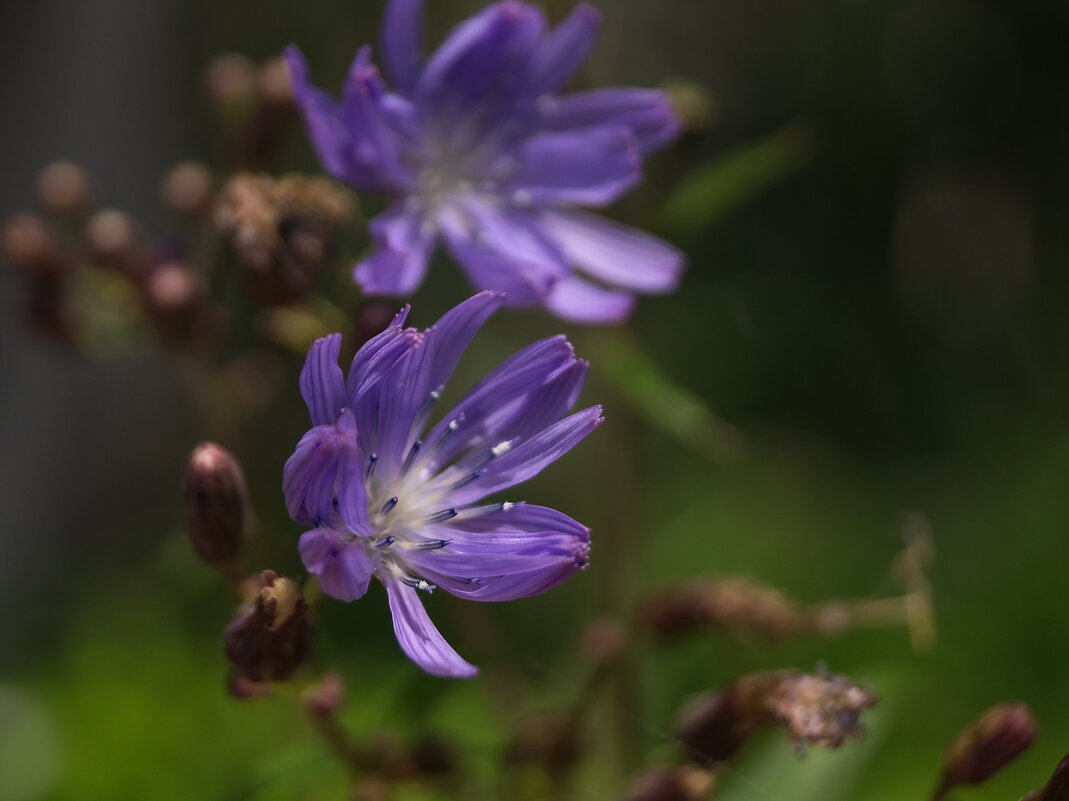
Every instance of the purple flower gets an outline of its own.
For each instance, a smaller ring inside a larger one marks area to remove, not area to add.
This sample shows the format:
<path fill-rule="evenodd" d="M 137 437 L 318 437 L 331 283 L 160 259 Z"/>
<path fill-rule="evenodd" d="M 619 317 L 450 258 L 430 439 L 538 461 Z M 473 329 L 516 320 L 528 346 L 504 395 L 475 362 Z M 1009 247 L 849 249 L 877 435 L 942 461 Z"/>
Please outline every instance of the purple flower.
<path fill-rule="evenodd" d="M 574 208 L 610 204 L 639 181 L 642 156 L 674 140 L 679 128 L 664 92 L 635 88 L 609 88 L 557 96 L 594 42 L 601 16 L 589 5 L 581 3 L 565 21 L 551 30 L 541 9 L 513 0 L 495 3 L 453 29 L 436 51 L 425 57 L 421 44 L 422 0 L 389 0 L 381 29 L 382 60 L 393 91 L 386 90 L 366 46 L 356 53 L 340 102 L 309 84 L 307 63 L 296 47 L 286 49 L 297 100 L 319 159 L 329 174 L 360 189 L 383 192 L 396 200 L 370 223 L 374 252 L 355 267 L 354 278 L 368 294 L 407 295 L 419 287 L 438 241 L 463 266 L 475 287 L 506 291 L 509 306 L 543 305 L 562 318 L 585 323 L 614 322 L 627 317 L 637 293 L 664 293 L 676 288 L 684 262 L 681 252 L 653 236 Z"/>
<path fill-rule="evenodd" d="M 404 327 L 409 307 L 405 307 L 384 331 L 360 348 L 345 379 L 338 363 L 342 335 L 334 334 L 313 343 L 299 381 L 314 427 L 301 439 L 285 466 L 283 484 L 288 511 L 295 521 L 311 528 L 299 540 L 301 559 L 327 594 L 349 602 L 364 595 L 373 576 L 385 584 L 397 639 L 405 653 L 426 671 L 437 676 L 469 677 L 478 672 L 449 646 L 428 618 L 417 593 L 439 587 L 459 597 L 484 601 L 513 600 L 547 591 L 586 565 L 590 530 L 558 511 L 524 503 L 482 503 L 485 497 L 529 479 L 564 454 L 602 422 L 600 405 L 567 416 L 585 381 L 588 363 L 578 360 L 563 335 L 536 342 L 508 358 L 473 387 L 452 410 L 427 430 L 435 405 L 460 356 L 481 325 L 503 303 L 503 293 L 483 292 L 458 305 L 425 331 Z"/>

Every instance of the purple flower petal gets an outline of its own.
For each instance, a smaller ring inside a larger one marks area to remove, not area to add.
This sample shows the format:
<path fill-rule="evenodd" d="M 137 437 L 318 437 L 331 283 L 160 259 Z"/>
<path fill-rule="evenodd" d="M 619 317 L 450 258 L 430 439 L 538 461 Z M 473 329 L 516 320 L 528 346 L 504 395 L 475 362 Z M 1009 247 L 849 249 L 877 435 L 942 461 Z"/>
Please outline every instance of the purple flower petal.
<path fill-rule="evenodd" d="M 635 297 L 625 292 L 607 290 L 573 276 L 559 281 L 554 285 L 546 299 L 546 307 L 561 318 L 584 324 L 604 324 L 619 323 L 626 319 L 634 305 Z"/>
<path fill-rule="evenodd" d="M 503 504 L 500 511 L 481 513 L 470 519 L 460 517 L 450 524 L 436 526 L 433 533 L 448 543 L 440 549 L 412 551 L 408 559 L 423 575 L 454 595 L 478 601 L 503 601 L 532 596 L 551 589 L 586 566 L 589 549 L 589 530 L 571 518 L 553 509 L 522 504 Z"/>
<path fill-rule="evenodd" d="M 545 231 L 559 246 L 570 263 L 592 276 L 611 285 L 640 292 L 657 293 L 673 291 L 677 286 L 684 266 L 684 257 L 681 252 L 662 240 L 643 231 L 614 222 L 599 216 L 571 209 L 545 209 L 539 213 L 539 220 Z"/>
<path fill-rule="evenodd" d="M 387 76 L 395 90 L 408 95 L 415 85 L 422 67 L 423 59 L 422 36 L 423 0 L 390 0 L 384 11 L 380 32 L 380 47 Z"/>
<path fill-rule="evenodd" d="M 506 294 L 505 303 L 510 306 L 523 306 L 541 303 L 552 284 L 559 276 L 560 263 L 517 258 L 517 244 L 493 235 L 500 229 L 491 230 L 473 226 L 469 220 L 462 219 L 455 209 L 439 218 L 442 235 L 450 252 L 463 267 L 473 285 L 479 289 L 502 291 Z"/>
<path fill-rule="evenodd" d="M 342 410 L 349 406 L 345 391 L 343 375 L 338 363 L 341 341 L 341 334 L 333 334 L 327 337 L 316 340 L 309 350 L 299 381 L 301 393 L 309 409 L 313 425 L 332 425 L 337 422 Z"/>
<path fill-rule="evenodd" d="M 372 254 L 357 264 L 354 270 L 354 278 L 367 295 L 407 295 L 414 291 L 423 281 L 435 237 L 433 226 L 426 225 L 419 210 L 407 211 L 400 205 L 395 205 L 372 220 L 369 227 L 377 248 Z"/>
<path fill-rule="evenodd" d="M 490 6 L 454 28 L 428 61 L 415 87 L 414 96 L 418 102 L 432 113 L 438 126 L 448 128 L 462 121 L 469 122 L 472 113 L 489 103 L 504 101 L 502 111 L 514 100 L 515 90 L 546 26 L 544 14 L 539 8 L 512 0 L 506 0 Z"/>
<path fill-rule="evenodd" d="M 566 19 L 545 37 L 533 56 L 529 74 L 527 91 L 536 96 L 559 91 L 571 75 L 585 59 L 593 45 L 601 25 L 601 14 L 588 3 L 580 3 Z"/>
<path fill-rule="evenodd" d="M 370 62 L 370 48 L 364 47 L 358 53 L 353 62 L 344 88 L 340 113 L 351 135 L 355 162 L 365 177 L 356 184 L 369 189 L 384 189 L 401 192 L 409 191 L 415 186 L 415 180 L 401 153 L 402 139 L 393 123 L 404 102 L 397 100 L 387 104 L 385 91 L 377 70 Z"/>
<path fill-rule="evenodd" d="M 474 502 L 492 493 L 528 480 L 565 454 L 603 421 L 600 406 L 595 406 L 574 414 L 546 428 L 537 434 L 513 446 L 505 446 L 505 452 L 492 458 L 486 465 L 476 469 L 471 475 L 456 475 L 458 487 L 451 490 L 449 497 L 454 506 L 460 506 Z"/>
<path fill-rule="evenodd" d="M 295 104 L 302 112 L 310 142 L 326 172 L 339 180 L 357 183 L 362 182 L 363 177 L 353 163 L 352 154 L 353 148 L 352 135 L 340 116 L 337 102 L 324 92 L 312 86 L 309 81 L 307 64 L 300 50 L 294 46 L 288 46 L 283 53 L 292 77 Z"/>
<path fill-rule="evenodd" d="M 459 454 L 480 446 L 488 448 L 500 440 L 489 441 L 495 432 L 488 427 L 490 413 L 495 410 L 509 408 L 570 364 L 575 364 L 573 348 L 564 336 L 555 336 L 532 344 L 507 359 L 495 368 L 471 389 L 449 413 L 445 415 L 426 437 L 427 443 L 438 449 L 429 455 L 429 463 L 432 469 L 449 463 Z M 563 409 L 561 416 L 569 410 Z"/>
<path fill-rule="evenodd" d="M 445 314 L 428 330 L 428 336 L 434 347 L 434 354 L 431 372 L 431 386 L 435 387 L 445 384 L 471 341 L 490 316 L 499 309 L 505 299 L 501 292 L 484 291 L 461 303 Z"/>
<path fill-rule="evenodd" d="M 635 141 L 627 127 L 600 127 L 573 132 L 537 133 L 519 142 L 491 167 L 491 178 L 511 189 L 517 202 L 564 202 L 595 206 L 608 204 L 635 185 L 640 177 L 640 158 Z"/>
<path fill-rule="evenodd" d="M 372 574 L 379 562 L 379 554 L 370 552 L 362 543 L 348 539 L 340 532 L 324 528 L 316 528 L 301 535 L 299 549 L 303 564 L 309 572 L 319 577 L 321 589 L 327 594 L 344 601 L 356 600 L 366 594 Z"/>
<path fill-rule="evenodd" d="M 445 640 L 428 617 L 415 589 L 402 583 L 394 575 L 388 574 L 382 578 L 387 590 L 395 635 L 404 653 L 429 674 L 442 677 L 469 678 L 477 675 L 478 669 L 464 660 Z"/>
<path fill-rule="evenodd" d="M 598 127 L 625 127 L 632 133 L 641 153 L 645 154 L 665 146 L 677 138 L 681 129 L 667 95 L 660 90 L 633 88 L 603 88 L 546 100 L 539 105 L 541 127 L 549 131 L 575 131 L 579 129 Z"/>
<path fill-rule="evenodd" d="M 363 481 L 351 481 L 353 476 L 359 475 L 364 466 L 364 458 L 358 447 L 353 414 L 347 413 L 340 418 L 337 425 L 320 425 L 313 428 L 302 437 L 295 450 L 284 466 L 283 487 L 288 512 L 295 521 L 307 525 L 318 525 L 321 520 L 336 527 L 345 525 L 352 531 L 360 531 L 366 524 L 366 499 Z"/>

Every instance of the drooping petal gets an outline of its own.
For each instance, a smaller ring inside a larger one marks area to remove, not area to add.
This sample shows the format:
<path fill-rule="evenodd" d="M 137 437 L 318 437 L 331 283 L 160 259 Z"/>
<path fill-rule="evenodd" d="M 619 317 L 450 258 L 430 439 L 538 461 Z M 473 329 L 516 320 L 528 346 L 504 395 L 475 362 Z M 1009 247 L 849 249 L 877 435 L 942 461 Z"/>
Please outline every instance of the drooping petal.
<path fill-rule="evenodd" d="M 283 475 L 283 490 L 289 515 L 298 523 L 317 526 L 322 522 L 335 527 L 345 526 L 351 531 L 361 531 L 366 524 L 366 496 L 362 480 L 353 480 L 353 476 L 359 476 L 365 462 L 357 443 L 354 416 L 351 412 L 340 417 L 337 425 L 319 425 L 307 432 L 285 464 Z"/>
<path fill-rule="evenodd" d="M 559 91 L 575 70 L 587 56 L 595 40 L 601 25 L 601 14 L 592 6 L 587 3 L 580 3 L 565 20 L 545 36 L 533 55 L 526 89 L 531 94 L 538 96 Z"/>
<path fill-rule="evenodd" d="M 600 406 L 594 406 L 559 421 L 514 446 L 499 444 L 492 460 L 467 475 L 452 474 L 456 481 L 447 494 L 450 501 L 455 507 L 471 503 L 494 492 L 526 481 L 565 454 L 603 421 Z"/>
<path fill-rule="evenodd" d="M 483 513 L 468 519 L 461 516 L 446 525 L 435 526 L 432 535 L 447 541 L 441 549 L 409 551 L 405 559 L 417 572 L 452 594 L 479 601 L 504 601 L 535 595 L 550 589 L 586 566 L 589 549 L 589 530 L 568 516 L 550 508 L 521 504 L 502 504 L 499 511 Z"/>
<path fill-rule="evenodd" d="M 310 84 L 307 64 L 300 50 L 292 45 L 285 49 L 284 56 L 292 76 L 295 103 L 303 115 L 309 139 L 325 171 L 338 180 L 353 183 L 362 178 L 353 161 L 353 144 L 352 135 L 341 118 L 337 102 L 326 93 Z"/>
<path fill-rule="evenodd" d="M 433 226 L 425 223 L 422 213 L 417 209 L 408 210 L 398 203 L 372 220 L 369 227 L 377 249 L 354 267 L 354 278 L 367 295 L 407 295 L 416 290 L 424 279 L 430 254 L 434 244 L 435 232 Z"/>
<path fill-rule="evenodd" d="M 546 306 L 551 312 L 564 319 L 583 324 L 609 324 L 621 322 L 627 318 L 636 302 L 634 296 L 626 292 L 604 289 L 574 276 L 570 276 L 555 283 L 546 299 Z"/>
<path fill-rule="evenodd" d="M 641 153 L 645 154 L 665 146 L 677 138 L 681 129 L 680 124 L 673 111 L 667 94 L 659 90 L 638 88 L 602 88 L 555 98 L 544 98 L 539 105 L 539 127 L 549 131 L 575 131 L 579 129 L 599 127 L 625 127 L 632 133 Z"/>
<path fill-rule="evenodd" d="M 599 216 L 573 209 L 546 208 L 539 211 L 539 220 L 545 231 L 558 245 L 569 262 L 586 273 L 610 285 L 647 293 L 670 292 L 677 287 L 684 264 L 684 255 L 668 243 L 641 230 L 620 224 Z"/>
<path fill-rule="evenodd" d="M 383 576 L 383 582 L 387 590 L 395 634 L 402 649 L 409 658 L 431 675 L 456 678 L 469 678 L 477 675 L 478 669 L 463 659 L 445 640 L 430 620 L 417 594 L 417 590 L 404 584 L 389 572 Z"/>
<path fill-rule="evenodd" d="M 600 127 L 577 131 L 538 133 L 520 141 L 490 167 L 489 177 L 511 192 L 517 201 L 528 200 L 538 203 L 563 202 L 594 206 L 609 204 L 636 184 L 640 178 L 640 156 L 633 136 L 626 127 Z"/>
<path fill-rule="evenodd" d="M 302 561 L 309 573 L 319 576 L 320 586 L 326 594 L 344 601 L 356 600 L 366 593 L 372 575 L 380 559 L 379 554 L 366 548 L 363 543 L 347 538 L 344 533 L 325 528 L 317 528 L 304 533 L 301 537 L 298 546 Z"/>
<path fill-rule="evenodd" d="M 423 64 L 422 36 L 423 6 L 422 0 L 390 0 L 384 11 L 380 31 L 380 51 L 387 76 L 395 90 L 406 95 L 412 92 Z"/>
<path fill-rule="evenodd" d="M 346 397 L 343 375 L 338 362 L 341 343 L 341 334 L 333 334 L 315 341 L 309 350 L 299 381 L 301 393 L 309 409 L 313 425 L 332 425 L 337 422 L 342 410 L 350 405 Z"/>

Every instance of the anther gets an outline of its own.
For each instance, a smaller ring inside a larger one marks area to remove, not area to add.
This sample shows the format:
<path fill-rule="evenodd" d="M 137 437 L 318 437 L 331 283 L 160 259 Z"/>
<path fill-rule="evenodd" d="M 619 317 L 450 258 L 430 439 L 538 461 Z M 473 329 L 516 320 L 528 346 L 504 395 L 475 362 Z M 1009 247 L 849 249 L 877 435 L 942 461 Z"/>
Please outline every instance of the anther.
<path fill-rule="evenodd" d="M 380 515 L 384 516 L 389 514 L 396 506 L 398 502 L 398 497 L 395 496 L 386 501 L 380 511 Z"/>
<path fill-rule="evenodd" d="M 437 550 L 446 547 L 450 541 L 443 539 L 437 539 L 414 543 L 410 546 L 416 550 Z"/>
<path fill-rule="evenodd" d="M 377 453 L 372 453 L 369 457 L 365 469 L 365 480 L 370 479 L 374 472 L 378 460 Z"/>
<path fill-rule="evenodd" d="M 422 440 L 416 440 L 413 444 L 405 460 L 401 472 L 403 476 L 405 474 L 410 470 L 422 447 Z"/>
<path fill-rule="evenodd" d="M 416 589 L 432 593 L 436 586 L 424 580 L 413 576 L 406 575 L 402 575 L 399 577 L 401 582 Z"/>
<path fill-rule="evenodd" d="M 456 482 L 452 485 L 451 489 L 456 490 L 464 487 L 470 484 L 479 478 L 481 474 L 479 470 L 474 470 L 469 474 Z"/>
<path fill-rule="evenodd" d="M 427 522 L 434 524 L 444 522 L 457 516 L 459 512 L 456 508 L 448 508 L 450 509 L 445 509 L 431 515 L 427 518 Z"/>
<path fill-rule="evenodd" d="M 373 543 L 373 547 L 381 550 L 390 547 L 395 542 L 395 538 L 392 536 L 386 536 L 374 541 Z"/>

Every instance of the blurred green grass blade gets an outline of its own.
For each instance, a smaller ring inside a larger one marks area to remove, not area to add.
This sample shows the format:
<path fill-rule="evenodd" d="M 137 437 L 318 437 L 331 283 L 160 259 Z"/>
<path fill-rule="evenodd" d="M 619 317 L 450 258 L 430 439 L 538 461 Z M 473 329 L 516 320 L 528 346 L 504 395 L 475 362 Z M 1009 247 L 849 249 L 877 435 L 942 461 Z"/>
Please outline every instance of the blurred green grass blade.
<path fill-rule="evenodd" d="M 719 419 L 698 396 L 676 383 L 660 369 L 654 361 L 629 334 L 613 332 L 599 343 L 599 358 L 591 362 L 616 388 L 637 414 L 653 426 L 717 463 L 728 463 L 740 457 L 744 444 L 742 434 L 737 428 Z"/>
<path fill-rule="evenodd" d="M 801 169 L 811 161 L 817 150 L 816 137 L 810 126 L 804 122 L 794 121 L 781 129 L 718 156 L 689 175 L 666 203 L 661 213 L 659 227 L 677 235 L 692 234 L 708 226 Z"/>

